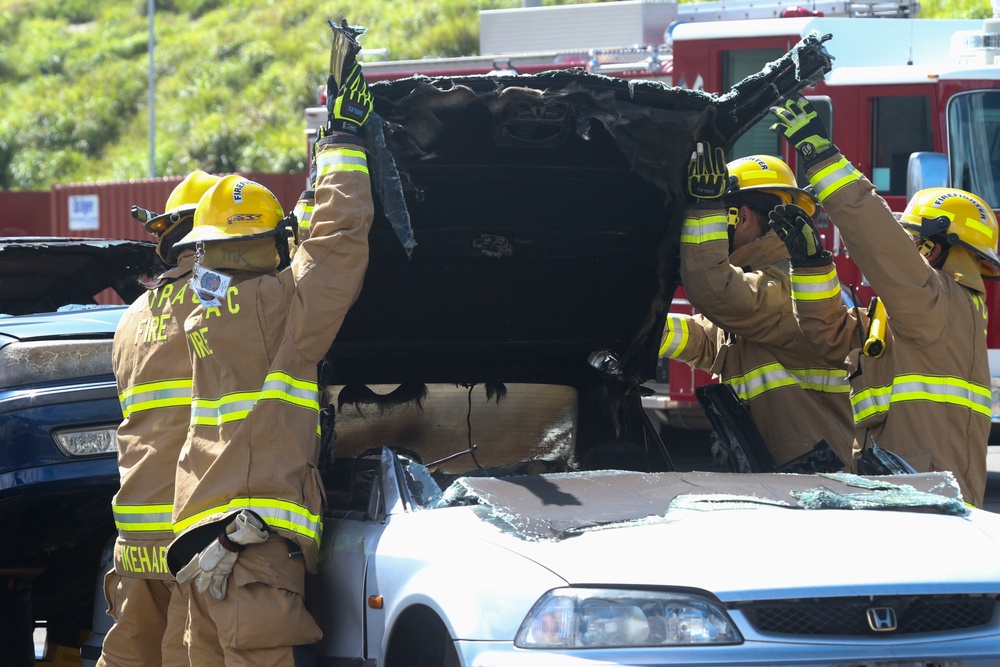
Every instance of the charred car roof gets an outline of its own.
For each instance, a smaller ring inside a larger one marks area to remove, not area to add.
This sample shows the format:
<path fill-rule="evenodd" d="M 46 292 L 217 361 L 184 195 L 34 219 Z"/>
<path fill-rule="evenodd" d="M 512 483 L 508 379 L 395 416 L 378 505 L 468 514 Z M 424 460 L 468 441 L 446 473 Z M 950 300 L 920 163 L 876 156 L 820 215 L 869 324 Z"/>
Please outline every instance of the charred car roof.
<path fill-rule="evenodd" d="M 702 137 L 728 148 L 782 96 L 798 90 L 830 64 L 818 40 L 804 48 L 800 45 L 723 97 L 652 82 L 616 79 L 574 70 L 520 76 L 416 77 L 372 85 L 378 121 L 366 129 L 376 193 L 376 217 L 370 237 L 370 262 L 361 296 L 348 315 L 329 356 L 332 382 L 459 382 L 493 377 L 507 381 L 572 381 L 572 372 L 587 372 L 587 356 L 596 350 L 609 350 L 622 361 L 623 375 L 640 381 L 653 376 L 663 319 L 676 286 L 679 233 L 684 212 L 682 187 L 691 148 Z M 392 198 L 392 162 L 399 172 L 402 198 Z M 374 150 L 383 134 L 387 151 Z"/>

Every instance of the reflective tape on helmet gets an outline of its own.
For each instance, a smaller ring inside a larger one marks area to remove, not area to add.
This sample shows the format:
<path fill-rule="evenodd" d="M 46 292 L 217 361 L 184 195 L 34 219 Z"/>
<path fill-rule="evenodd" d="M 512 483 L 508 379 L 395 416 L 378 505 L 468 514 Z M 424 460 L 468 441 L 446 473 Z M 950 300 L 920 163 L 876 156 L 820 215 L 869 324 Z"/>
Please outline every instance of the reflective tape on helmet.
<path fill-rule="evenodd" d="M 683 352 L 687 345 L 690 335 L 688 319 L 685 315 L 668 314 L 665 335 L 664 339 L 659 350 L 659 356 L 666 356 L 672 359 L 676 358 Z"/>
<path fill-rule="evenodd" d="M 285 373 L 276 371 L 268 374 L 260 391 L 233 392 L 219 399 L 196 398 L 191 401 L 191 426 L 218 426 L 243 419 L 247 416 L 258 400 L 278 400 L 316 412 L 318 421 L 319 403 L 319 394 L 317 384 L 311 381 L 300 380 Z"/>
<path fill-rule="evenodd" d="M 322 150 L 317 157 L 317 179 L 335 172 L 354 171 L 369 174 L 365 151 L 351 148 L 341 148 L 335 147 Z"/>
<path fill-rule="evenodd" d="M 187 378 L 137 384 L 126 388 L 118 395 L 123 415 L 126 419 L 133 413 L 160 408 L 181 407 L 190 407 L 192 394 L 192 380 Z"/>
<path fill-rule="evenodd" d="M 841 159 L 814 173 L 809 179 L 815 193 L 821 201 L 843 187 L 861 179 L 863 175 L 845 158 L 841 156 Z"/>
<path fill-rule="evenodd" d="M 694 216 L 685 218 L 681 232 L 680 243 L 699 244 L 719 240 L 728 241 L 728 225 L 726 215 L 720 212 L 714 212 L 702 217 Z"/>
<path fill-rule="evenodd" d="M 828 272 L 821 274 L 803 274 L 792 271 L 791 279 L 792 299 L 800 301 L 817 301 L 840 296 L 840 285 L 835 266 L 831 266 Z"/>
<path fill-rule="evenodd" d="M 179 534 L 201 521 L 216 515 L 225 515 L 248 509 L 259 515 L 271 529 L 281 529 L 308 538 L 319 544 L 322 533 L 322 520 L 320 515 L 297 503 L 282 499 L 258 497 L 235 498 L 227 503 L 216 506 L 180 520 L 173 524 L 174 533 Z"/>
<path fill-rule="evenodd" d="M 167 531 L 172 530 L 172 504 L 167 503 L 163 504 L 129 505 L 112 504 L 112 510 L 116 526 L 119 531 L 144 532 Z"/>
<path fill-rule="evenodd" d="M 891 385 L 867 388 L 854 394 L 851 399 L 855 422 L 859 423 L 868 418 L 888 412 L 891 404 L 909 401 L 922 401 L 963 407 L 988 418 L 992 418 L 992 398 L 990 388 L 956 377 L 913 374 L 904 374 L 895 377 Z"/>

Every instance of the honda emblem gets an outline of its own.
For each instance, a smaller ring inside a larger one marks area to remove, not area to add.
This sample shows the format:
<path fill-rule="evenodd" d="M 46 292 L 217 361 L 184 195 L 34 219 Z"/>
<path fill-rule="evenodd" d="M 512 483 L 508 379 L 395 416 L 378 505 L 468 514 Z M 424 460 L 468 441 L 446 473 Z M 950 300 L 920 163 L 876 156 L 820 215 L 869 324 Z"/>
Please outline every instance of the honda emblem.
<path fill-rule="evenodd" d="M 894 609 L 890 607 L 873 607 L 867 609 L 867 618 L 869 626 L 873 632 L 889 632 L 897 630 L 897 621 Z"/>

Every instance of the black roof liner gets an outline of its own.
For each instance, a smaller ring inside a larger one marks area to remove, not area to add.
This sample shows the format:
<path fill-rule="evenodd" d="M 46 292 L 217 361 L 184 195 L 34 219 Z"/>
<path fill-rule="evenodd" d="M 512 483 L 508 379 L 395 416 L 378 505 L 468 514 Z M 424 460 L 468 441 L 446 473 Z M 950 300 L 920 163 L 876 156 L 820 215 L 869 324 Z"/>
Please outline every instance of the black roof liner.
<path fill-rule="evenodd" d="M 372 85 L 377 118 L 398 171 L 415 245 L 410 258 L 399 247 L 400 217 L 384 187 L 385 159 L 374 152 L 370 158 L 378 192 L 370 264 L 361 297 L 349 313 L 330 354 L 335 382 L 472 381 L 506 368 L 505 381 L 532 381 L 586 367 L 589 352 L 606 348 L 622 358 L 629 382 L 643 381 L 654 373 L 662 320 L 676 285 L 679 233 L 684 212 L 682 187 L 695 138 L 708 137 L 727 148 L 782 95 L 800 89 L 807 82 L 799 61 L 809 60 L 811 76 L 824 65 L 820 43 L 814 40 L 772 64 L 724 97 L 642 81 L 628 81 L 572 70 L 522 76 L 417 77 Z"/>

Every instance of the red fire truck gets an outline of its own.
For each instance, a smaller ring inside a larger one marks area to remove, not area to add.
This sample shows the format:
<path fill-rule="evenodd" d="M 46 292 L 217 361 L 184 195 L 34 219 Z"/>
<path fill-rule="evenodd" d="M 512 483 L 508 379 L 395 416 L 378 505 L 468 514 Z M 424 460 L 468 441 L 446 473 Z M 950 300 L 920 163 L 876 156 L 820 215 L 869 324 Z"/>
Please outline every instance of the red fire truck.
<path fill-rule="evenodd" d="M 692 22 L 676 26 L 672 32 L 672 72 L 675 84 L 720 92 L 769 61 L 811 32 L 833 35 L 826 45 L 834 59 L 833 70 L 807 95 L 822 115 L 837 146 L 873 183 L 894 210 L 902 210 L 911 194 L 924 187 L 947 185 L 975 192 L 1000 212 L 1000 18 L 986 21 L 812 17 L 738 21 Z M 682 364 L 669 362 L 669 394 L 649 398 L 648 404 L 666 423 L 687 424 L 700 413 L 692 389 L 711 378 Z M 737 142 L 732 157 L 758 153 L 780 156 L 796 169 L 796 156 L 768 128 L 771 122 L 765 119 Z M 871 292 L 840 240 L 836 228 L 827 225 L 826 242 L 835 253 L 842 284 L 854 286 L 865 305 Z M 994 424 L 1000 422 L 1000 317 L 991 319 L 988 335 L 993 383 Z M 1000 313 L 1000 289 L 993 283 L 988 285 L 988 303 L 994 313 Z M 675 311 L 684 312 L 684 303 L 675 301 Z"/>
<path fill-rule="evenodd" d="M 391 61 L 363 55 L 366 77 L 371 81 L 401 78 L 417 73 L 429 76 L 536 72 L 573 67 L 616 76 L 659 80 L 663 83 L 721 93 L 783 54 L 808 34 L 833 35 L 825 46 L 834 57 L 833 70 L 807 94 L 822 115 L 838 147 L 875 185 L 894 210 L 902 210 L 910 194 L 923 187 L 950 185 L 975 192 L 1000 211 L 1000 20 L 936 20 L 912 18 L 910 5 L 902 3 L 772 0 L 763 3 L 744 0 L 679 4 L 657 0 L 625 0 L 620 2 L 480 11 L 481 56 Z M 708 374 L 663 359 L 653 394 L 643 399 L 649 413 L 665 426 L 709 428 L 694 395 L 694 387 L 713 381 Z M 729 158 L 765 153 L 781 157 L 797 170 L 795 157 L 768 128 L 772 121 L 764 119 L 737 142 Z M 831 224 L 822 229 L 829 249 L 835 254 L 841 280 L 864 305 L 871 293 Z M 988 337 L 993 378 L 995 431 L 1000 435 L 1000 318 L 993 318 Z M 324 108 L 307 109 L 307 133 L 325 117 Z M 1000 314 L 1000 290 L 990 284 L 987 303 Z M 671 311 L 692 312 L 681 290 L 677 292 Z"/>

